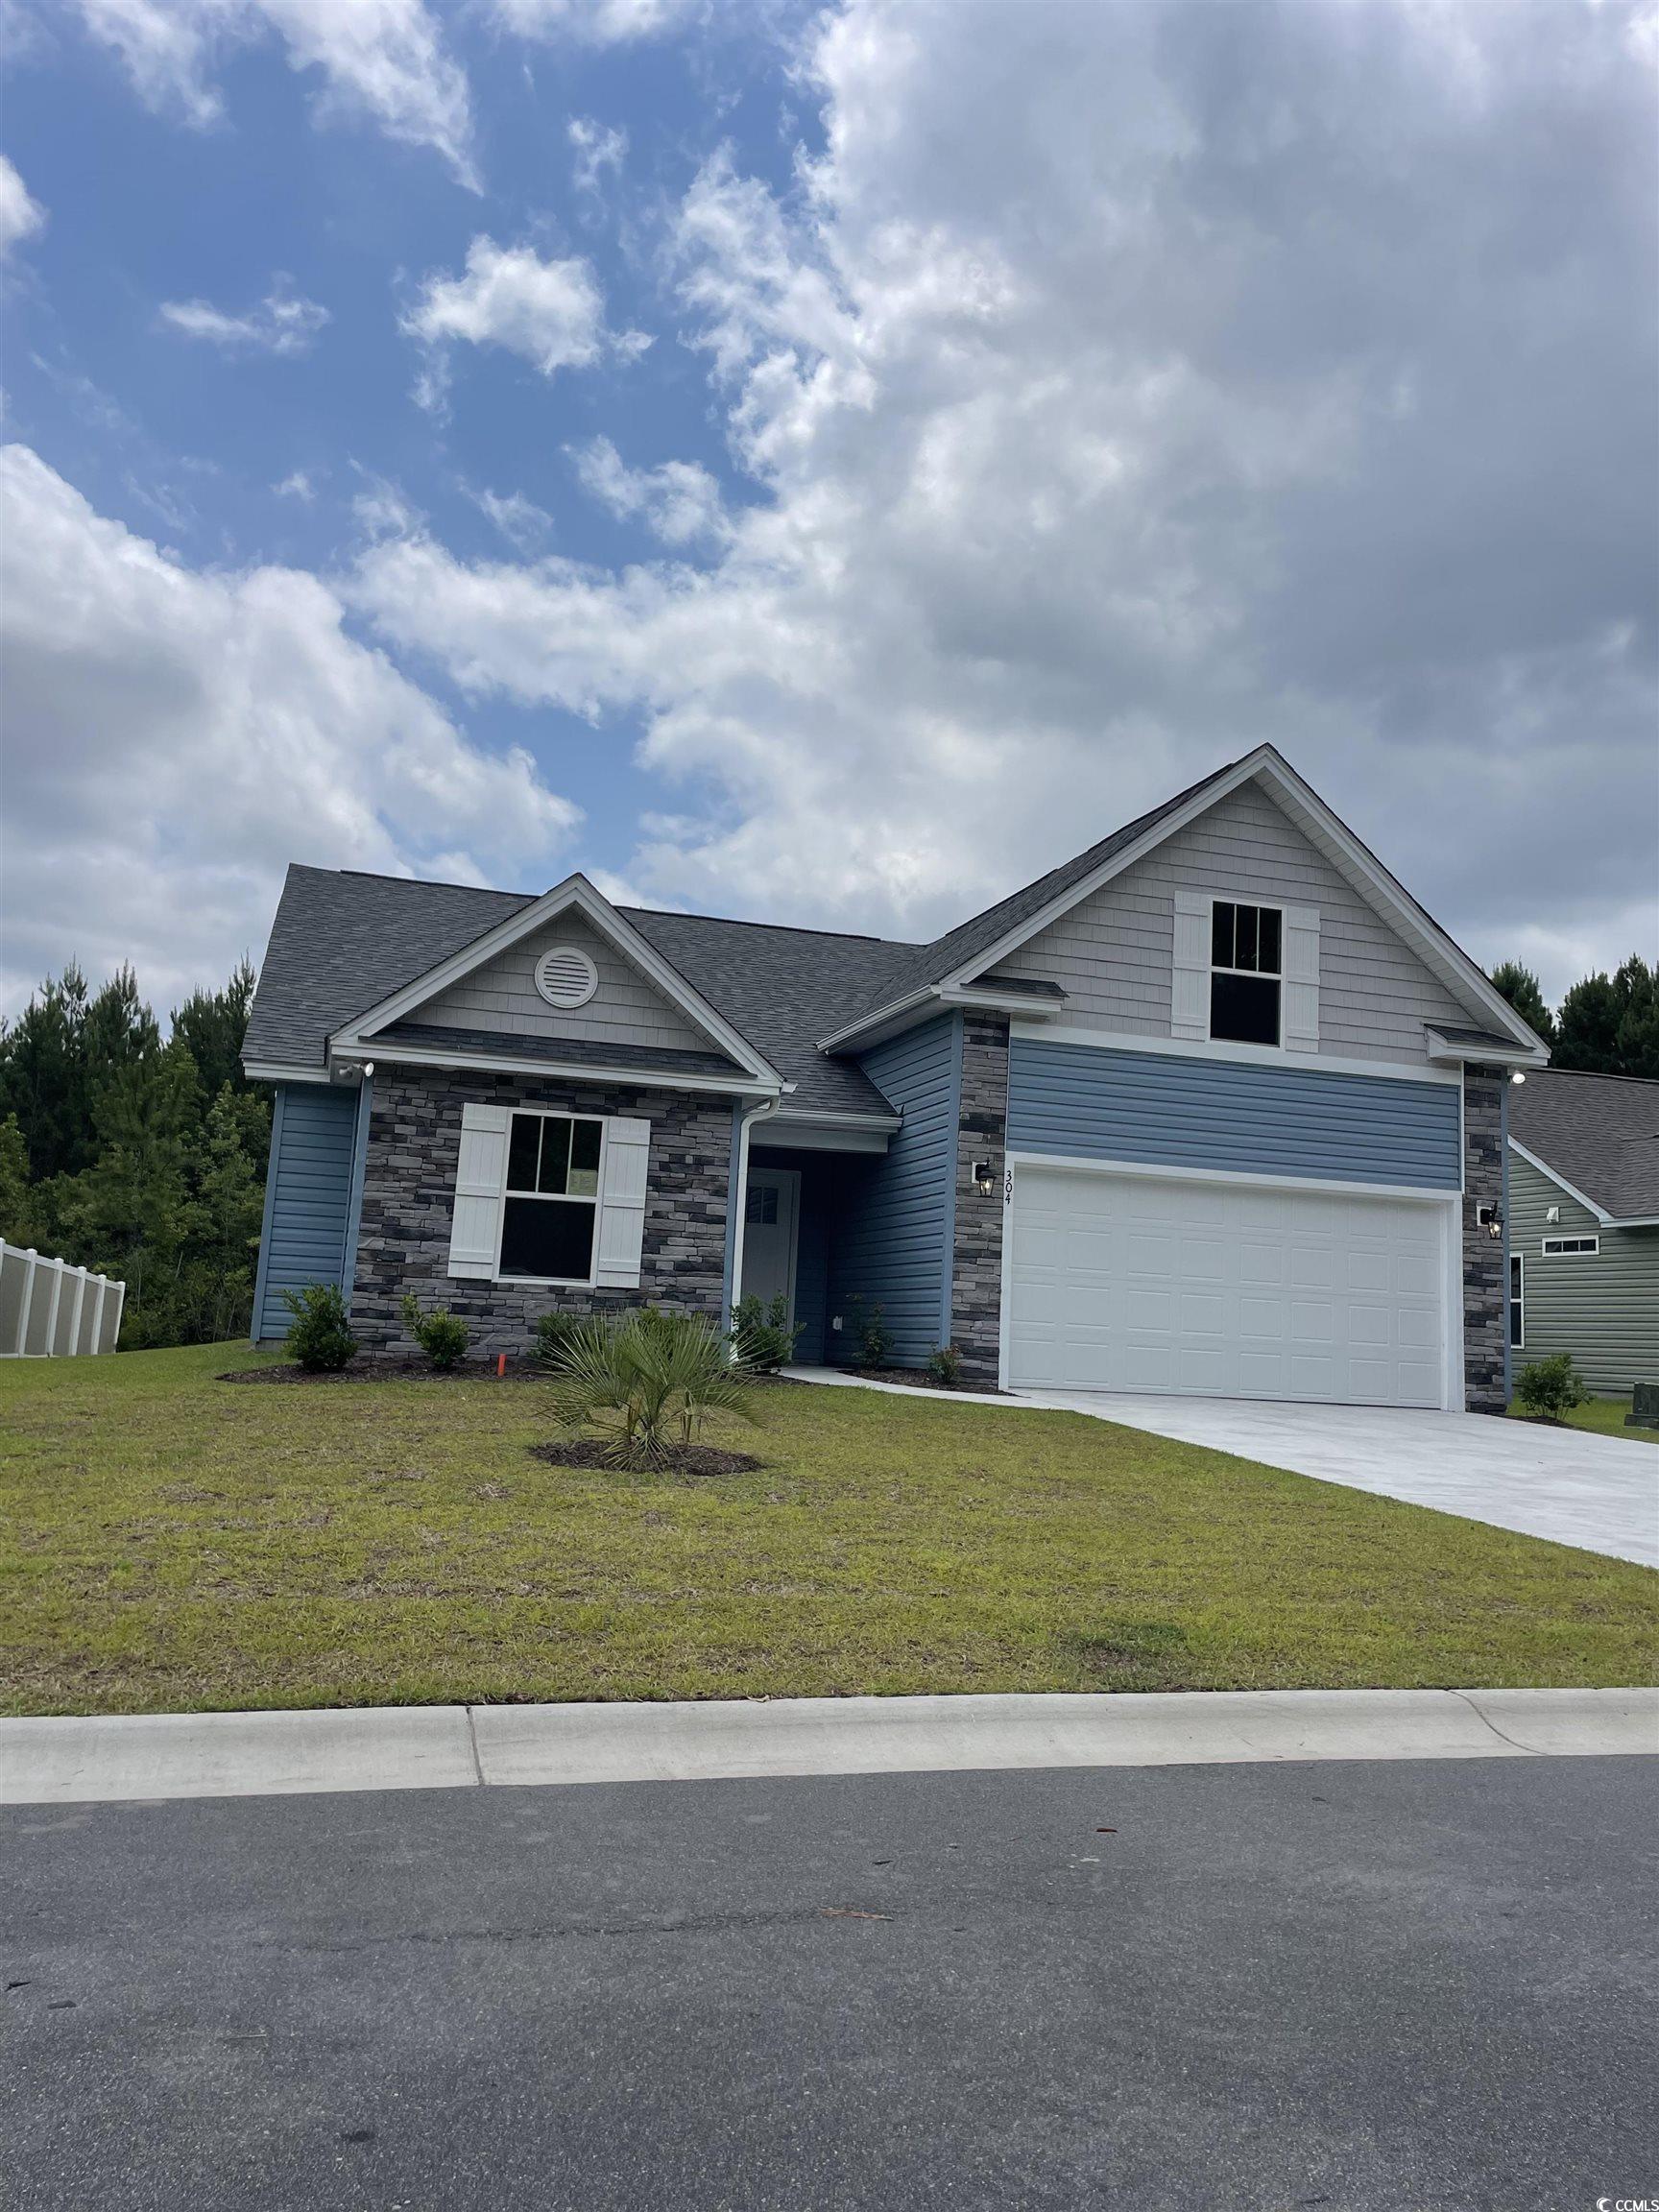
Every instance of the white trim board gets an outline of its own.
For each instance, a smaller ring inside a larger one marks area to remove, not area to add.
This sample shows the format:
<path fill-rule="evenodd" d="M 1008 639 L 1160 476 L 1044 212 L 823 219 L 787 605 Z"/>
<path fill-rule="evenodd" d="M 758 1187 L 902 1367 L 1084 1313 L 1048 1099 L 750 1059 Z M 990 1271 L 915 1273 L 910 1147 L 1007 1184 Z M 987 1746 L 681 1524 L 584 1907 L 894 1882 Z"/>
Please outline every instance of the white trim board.
<path fill-rule="evenodd" d="M 1009 1150 L 1005 1155 L 1008 1166 L 1050 1168 L 1081 1172 L 1101 1172 L 1157 1180 L 1219 1183 L 1372 1199 L 1390 1198 L 1421 1203 L 1456 1204 L 1462 1196 L 1461 1189 L 1387 1184 L 1137 1162 L 1109 1158 Z"/>
<path fill-rule="evenodd" d="M 400 1020 L 471 972 L 573 908 L 632 963 L 712 1043 L 732 1055 L 740 1070 L 759 1085 L 781 1085 L 782 1078 L 747 1040 L 650 945 L 580 873 L 576 873 L 343 1026 L 329 1041 L 333 1051 L 374 1054 L 373 1032 Z"/>
<path fill-rule="evenodd" d="M 1010 1027 L 1011 1040 L 1051 1042 L 1117 1051 L 1160 1053 L 1180 1057 L 1222 1061 L 1300 1073 L 1314 1071 L 1380 1077 L 1461 1088 L 1461 1071 L 1431 1066 L 1315 1054 L 1287 1054 L 1284 1049 L 1225 1041 L 1190 1041 L 1130 1031 L 1108 1030 L 1064 1023 L 1029 1024 L 1015 1021 Z"/>
<path fill-rule="evenodd" d="M 337 1079 L 328 1069 L 263 1062 L 243 1062 L 243 1070 L 246 1080 L 280 1083 L 310 1083 L 325 1085 L 334 1083 Z"/>
<path fill-rule="evenodd" d="M 782 1094 L 776 1085 L 747 1078 L 734 1070 L 731 1076 L 697 1074 L 620 1064 L 569 1063 L 493 1054 L 488 1056 L 385 1043 L 376 1047 L 372 1040 L 353 1048 L 352 1058 L 368 1054 L 383 1064 L 448 1068 L 485 1073 L 499 1072 L 559 1080 L 620 1085 L 642 1090 L 689 1091 L 731 1096 L 775 1098 Z"/>

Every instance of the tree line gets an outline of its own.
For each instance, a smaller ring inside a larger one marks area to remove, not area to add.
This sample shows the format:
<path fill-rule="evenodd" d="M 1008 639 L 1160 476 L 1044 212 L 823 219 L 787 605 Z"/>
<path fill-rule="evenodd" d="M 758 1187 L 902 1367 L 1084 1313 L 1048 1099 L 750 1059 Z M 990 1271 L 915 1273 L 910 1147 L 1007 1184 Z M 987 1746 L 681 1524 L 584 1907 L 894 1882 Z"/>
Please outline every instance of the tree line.
<path fill-rule="evenodd" d="M 173 1012 L 167 1038 L 127 966 L 92 994 L 78 965 L 47 979 L 13 1024 L 0 1024 L 0 1238 L 103 1272 L 127 1284 L 120 1341 L 132 1348 L 220 1340 L 248 1333 L 270 1140 L 270 1103 L 245 1082 L 239 1055 L 256 977 L 245 960 L 221 991 L 197 991 Z"/>
<path fill-rule="evenodd" d="M 1574 1071 L 1605 1073 L 1659 1079 L 1659 970 L 1650 969 L 1640 955 L 1632 955 L 1610 976 L 1603 972 L 1586 977 L 1566 992 L 1557 1010 L 1549 1008 L 1536 974 L 1517 962 L 1504 962 L 1492 972 L 1491 982 L 1551 1048 L 1552 1068 Z"/>
<path fill-rule="evenodd" d="M 256 977 L 245 960 L 220 991 L 196 991 L 172 1015 L 167 1038 L 126 966 L 93 994 L 76 964 L 45 981 L 14 1024 L 0 1023 L 0 1238 L 89 1266 L 128 1284 L 121 1341 L 132 1348 L 218 1340 L 248 1333 L 270 1140 L 270 1101 L 245 1082 L 239 1055 Z M 1494 985 L 1550 1046 L 1555 1068 L 1659 1078 L 1659 974 L 1635 955 L 1611 974 L 1595 974 L 1572 987 L 1551 1011 L 1532 972 L 1511 961 L 1493 972 Z"/>

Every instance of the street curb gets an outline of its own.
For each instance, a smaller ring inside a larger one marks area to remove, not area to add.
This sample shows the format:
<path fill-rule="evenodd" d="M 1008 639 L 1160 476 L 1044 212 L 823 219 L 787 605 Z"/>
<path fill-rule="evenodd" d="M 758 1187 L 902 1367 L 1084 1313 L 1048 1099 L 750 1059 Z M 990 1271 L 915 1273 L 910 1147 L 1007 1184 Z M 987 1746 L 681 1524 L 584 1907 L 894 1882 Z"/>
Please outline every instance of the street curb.
<path fill-rule="evenodd" d="M 408 1707 L 182 1715 L 0 1719 L 0 1805 L 153 1801 L 189 1797 L 880 1773 L 1340 1760 L 1405 1760 L 1659 1754 L 1659 1689 L 1367 1690 L 942 1696 L 643 1703 Z"/>

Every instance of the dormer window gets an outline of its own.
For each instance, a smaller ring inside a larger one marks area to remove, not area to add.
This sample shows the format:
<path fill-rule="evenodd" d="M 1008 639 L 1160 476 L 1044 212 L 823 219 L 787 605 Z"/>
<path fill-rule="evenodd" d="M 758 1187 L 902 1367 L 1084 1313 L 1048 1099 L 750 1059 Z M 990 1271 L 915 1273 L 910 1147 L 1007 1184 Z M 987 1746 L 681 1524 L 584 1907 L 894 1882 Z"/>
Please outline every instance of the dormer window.
<path fill-rule="evenodd" d="M 1281 1005 L 1283 948 L 1283 909 L 1216 900 L 1213 902 L 1210 1000 L 1210 1035 L 1213 1040 L 1278 1046 L 1281 1043 Z"/>

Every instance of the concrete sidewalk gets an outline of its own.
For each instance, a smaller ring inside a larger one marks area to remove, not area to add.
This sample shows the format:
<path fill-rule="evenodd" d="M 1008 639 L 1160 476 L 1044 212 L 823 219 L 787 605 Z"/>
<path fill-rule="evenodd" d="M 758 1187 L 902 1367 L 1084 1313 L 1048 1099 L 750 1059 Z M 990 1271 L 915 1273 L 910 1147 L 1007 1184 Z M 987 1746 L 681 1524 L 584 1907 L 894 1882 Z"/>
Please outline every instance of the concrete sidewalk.
<path fill-rule="evenodd" d="M 1169 1766 L 1322 1760 L 1406 1760 L 1659 1753 L 1659 1689 L 1495 1689 L 1000 1695 L 369 1709 L 0 1719 L 0 1804 L 100 1802 L 290 1793 L 974 1770 Z"/>

